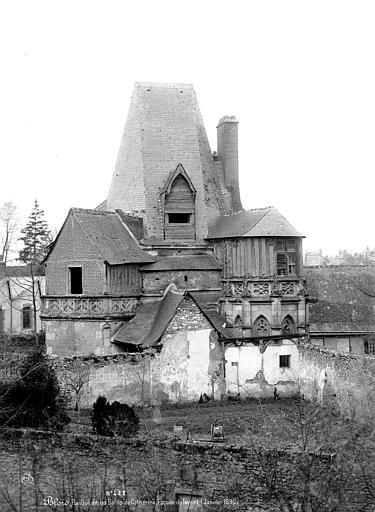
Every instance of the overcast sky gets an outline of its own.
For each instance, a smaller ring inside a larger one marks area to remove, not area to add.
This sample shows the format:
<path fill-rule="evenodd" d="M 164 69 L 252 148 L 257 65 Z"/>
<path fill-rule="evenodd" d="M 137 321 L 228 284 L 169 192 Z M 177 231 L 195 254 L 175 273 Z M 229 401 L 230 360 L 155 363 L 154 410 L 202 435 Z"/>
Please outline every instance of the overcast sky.
<path fill-rule="evenodd" d="M 104 1 L 86 0 L 63 1 L 13 0 L 0 4 L 0 55 L 1 59 L 0 104 L 0 167 L 1 171 L 0 202 L 12 201 L 18 205 L 24 223 L 37 197 L 52 229 L 59 229 L 71 206 L 90 208 L 97 206 L 107 196 L 133 87 L 135 81 L 194 83 L 212 150 L 216 150 L 216 123 L 224 115 L 236 115 L 239 121 L 240 180 L 243 203 L 246 209 L 274 205 L 306 237 L 304 249 L 321 249 L 329 255 L 344 247 L 357 252 L 375 244 L 373 179 L 375 162 L 375 2 L 362 0 L 269 1 L 165 0 Z"/>

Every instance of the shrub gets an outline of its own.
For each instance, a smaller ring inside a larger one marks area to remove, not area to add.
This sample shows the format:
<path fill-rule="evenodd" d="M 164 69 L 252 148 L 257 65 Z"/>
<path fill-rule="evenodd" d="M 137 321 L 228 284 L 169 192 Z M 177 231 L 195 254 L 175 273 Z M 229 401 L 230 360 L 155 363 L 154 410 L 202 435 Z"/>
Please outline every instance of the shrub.
<path fill-rule="evenodd" d="M 139 418 L 134 409 L 126 404 L 122 404 L 116 401 L 110 404 L 104 396 L 99 396 L 93 405 L 92 418 L 92 424 L 94 432 L 101 435 L 108 436 L 114 436 L 115 434 L 123 437 L 134 434 L 138 431 L 139 425 Z"/>
<path fill-rule="evenodd" d="M 64 401 L 61 397 L 59 384 L 53 369 L 44 353 L 43 349 L 39 349 L 29 355 L 21 365 L 20 372 L 20 377 L 16 382 L 0 385 L 0 425 L 19 427 L 29 427 L 60 430 L 69 422 Z"/>

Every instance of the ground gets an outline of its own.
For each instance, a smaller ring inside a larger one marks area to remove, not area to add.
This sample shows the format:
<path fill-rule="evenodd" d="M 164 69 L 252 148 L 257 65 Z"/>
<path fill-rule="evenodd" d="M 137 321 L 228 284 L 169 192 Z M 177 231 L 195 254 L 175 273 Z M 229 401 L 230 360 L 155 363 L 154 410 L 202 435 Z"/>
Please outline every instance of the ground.
<path fill-rule="evenodd" d="M 203 507 L 204 512 L 259 512 L 263 511 L 296 512 L 373 512 L 375 505 L 374 473 L 368 464 L 369 449 L 375 450 L 374 443 L 353 448 L 357 438 L 351 439 L 351 427 L 336 415 L 317 407 L 305 401 L 282 399 L 211 402 L 203 404 L 167 404 L 157 407 L 139 408 L 140 426 L 138 434 L 132 439 L 108 438 L 92 435 L 90 411 L 71 412 L 72 420 L 63 434 L 5 429 L 0 431 L 0 512 L 38 512 L 42 511 L 111 512 L 129 511 L 146 512 L 180 512 L 176 504 L 163 506 L 157 504 L 159 499 L 176 499 L 177 493 L 203 495 L 215 503 Z M 209 437 L 212 424 L 223 426 L 225 443 L 212 443 Z M 174 428 L 177 424 L 183 426 L 182 441 L 175 439 Z M 354 456 L 359 470 L 353 471 Z M 132 502 L 125 505 L 124 495 Z M 187 431 L 190 439 L 186 444 Z M 330 436 L 335 445 L 330 445 Z"/>
<path fill-rule="evenodd" d="M 161 406 L 138 408 L 137 413 L 140 418 L 139 438 L 161 440 L 174 438 L 174 426 L 179 425 L 183 427 L 183 441 L 189 435 L 189 440 L 206 441 L 210 439 L 211 425 L 222 425 L 226 444 L 246 446 L 255 445 L 289 448 L 295 444 L 298 433 L 298 425 L 295 421 L 298 410 L 298 403 L 293 399 L 276 400 L 263 400 L 226 401 L 220 402 L 177 404 L 166 404 Z M 91 432 L 91 426 L 90 411 L 82 411 L 79 423 L 77 413 L 72 413 L 72 422 L 67 429 L 72 432 Z"/>

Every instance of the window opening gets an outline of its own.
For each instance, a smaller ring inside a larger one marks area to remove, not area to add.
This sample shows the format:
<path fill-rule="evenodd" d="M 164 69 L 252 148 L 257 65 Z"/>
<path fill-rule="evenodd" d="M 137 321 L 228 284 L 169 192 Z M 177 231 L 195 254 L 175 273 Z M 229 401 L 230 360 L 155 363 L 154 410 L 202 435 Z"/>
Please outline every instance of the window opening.
<path fill-rule="evenodd" d="M 279 358 L 279 367 L 282 368 L 289 368 L 290 366 L 290 355 L 280 355 Z"/>
<path fill-rule="evenodd" d="M 277 239 L 276 242 L 276 267 L 277 275 L 279 276 L 296 275 L 297 269 L 297 247 L 295 239 Z"/>
<path fill-rule="evenodd" d="M 83 292 L 82 279 L 82 267 L 71 267 L 69 268 L 70 276 L 70 293 L 73 294 L 82 294 Z"/>
<path fill-rule="evenodd" d="M 25 329 L 31 329 L 32 327 L 32 311 L 31 306 L 24 306 L 22 310 L 22 328 Z"/>
<path fill-rule="evenodd" d="M 295 332 L 293 320 L 288 316 L 286 317 L 285 317 L 282 323 L 282 333 L 285 334 L 291 334 Z"/>
<path fill-rule="evenodd" d="M 190 220 L 191 214 L 187 213 L 169 213 L 168 216 L 168 222 L 171 224 L 186 224 L 190 223 Z"/>

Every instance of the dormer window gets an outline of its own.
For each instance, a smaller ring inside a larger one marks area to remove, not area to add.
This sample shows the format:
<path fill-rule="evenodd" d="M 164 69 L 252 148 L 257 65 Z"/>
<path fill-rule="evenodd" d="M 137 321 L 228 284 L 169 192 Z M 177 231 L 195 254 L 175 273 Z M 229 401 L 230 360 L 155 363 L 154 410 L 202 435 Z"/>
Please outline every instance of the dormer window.
<path fill-rule="evenodd" d="M 184 240 L 195 240 L 195 201 L 196 191 L 189 177 L 181 164 L 179 164 L 176 169 L 169 178 L 161 194 L 163 202 L 164 216 L 164 240 L 173 240 L 177 239 Z"/>

